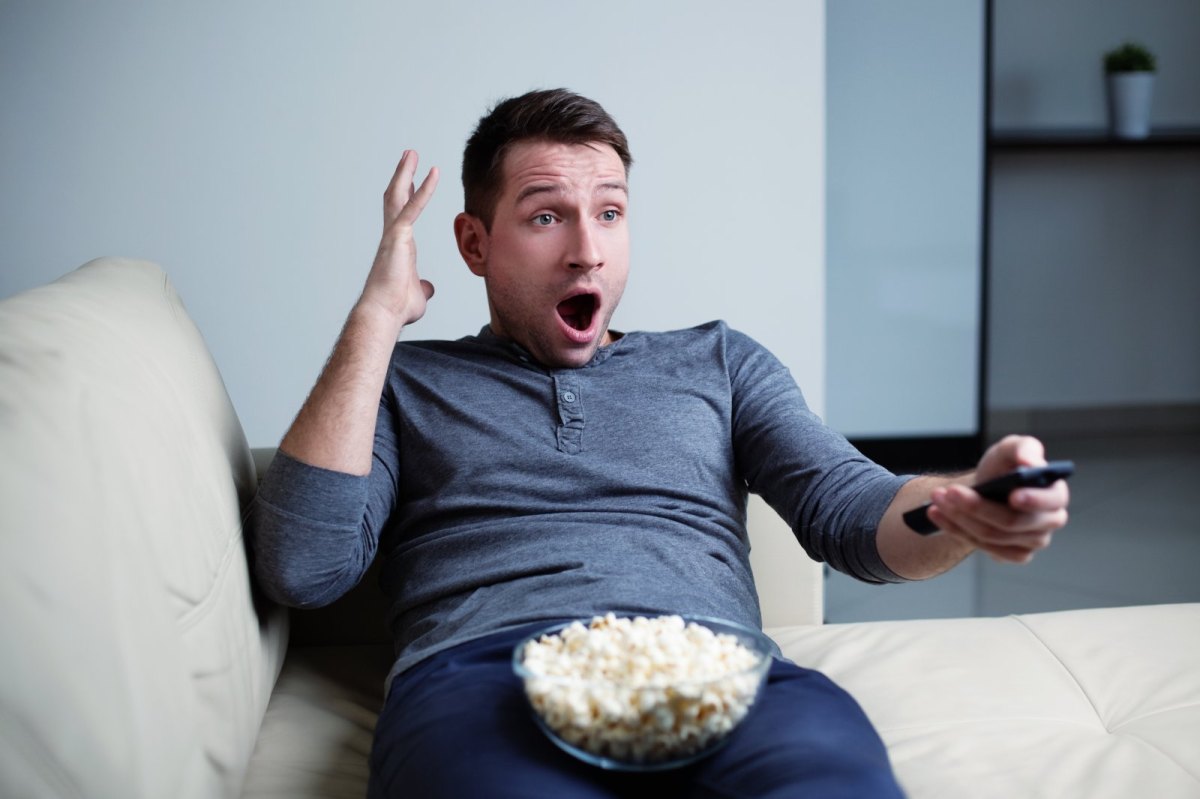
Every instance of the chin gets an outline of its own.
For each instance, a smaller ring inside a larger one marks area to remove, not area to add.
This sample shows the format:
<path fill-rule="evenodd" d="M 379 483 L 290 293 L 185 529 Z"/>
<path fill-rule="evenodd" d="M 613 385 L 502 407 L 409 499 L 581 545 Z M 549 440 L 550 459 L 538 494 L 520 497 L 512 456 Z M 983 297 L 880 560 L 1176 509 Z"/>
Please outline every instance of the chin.
<path fill-rule="evenodd" d="M 597 346 L 591 346 L 583 350 L 573 350 L 562 352 L 554 353 L 553 363 L 547 365 L 557 368 L 578 368 L 587 365 L 593 358 L 598 348 Z"/>

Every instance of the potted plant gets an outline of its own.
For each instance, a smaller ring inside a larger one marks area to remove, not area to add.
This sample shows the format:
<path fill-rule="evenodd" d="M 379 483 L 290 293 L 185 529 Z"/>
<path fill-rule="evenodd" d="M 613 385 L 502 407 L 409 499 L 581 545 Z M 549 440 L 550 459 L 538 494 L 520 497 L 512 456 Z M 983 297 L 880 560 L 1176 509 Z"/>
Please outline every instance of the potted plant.
<path fill-rule="evenodd" d="M 1156 66 L 1155 57 L 1147 48 L 1137 43 L 1128 42 L 1119 47 L 1106 53 L 1104 57 L 1104 65 L 1106 76 L 1110 128 L 1114 136 L 1121 138 L 1138 139 L 1148 137 L 1150 130 L 1149 120 Z"/>

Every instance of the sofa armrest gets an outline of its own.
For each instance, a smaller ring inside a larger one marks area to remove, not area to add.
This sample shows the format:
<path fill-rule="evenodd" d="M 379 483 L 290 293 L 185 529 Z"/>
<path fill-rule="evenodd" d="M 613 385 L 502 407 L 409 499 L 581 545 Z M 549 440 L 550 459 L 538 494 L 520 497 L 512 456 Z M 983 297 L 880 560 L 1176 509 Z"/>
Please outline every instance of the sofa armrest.
<path fill-rule="evenodd" d="M 0 301 L 0 560 L 0 786 L 0 796 L 107 796 L 188 799 L 237 796 L 286 644 L 286 619 L 251 591 L 241 520 L 256 480 L 240 422 L 203 337 L 165 272 L 153 263 L 117 258 L 94 260 L 56 281 Z"/>

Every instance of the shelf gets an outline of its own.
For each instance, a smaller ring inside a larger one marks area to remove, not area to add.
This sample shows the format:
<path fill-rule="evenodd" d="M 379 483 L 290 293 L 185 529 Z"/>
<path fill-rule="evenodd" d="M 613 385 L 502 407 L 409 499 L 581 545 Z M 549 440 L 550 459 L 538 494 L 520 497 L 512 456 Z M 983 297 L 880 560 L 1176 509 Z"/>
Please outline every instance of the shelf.
<path fill-rule="evenodd" d="M 1090 129 L 1077 128 L 1049 129 L 1004 129 L 992 130 L 988 144 L 993 151 L 1064 150 L 1073 149 L 1152 150 L 1179 149 L 1200 147 L 1200 127 L 1155 128 L 1146 139 L 1122 139 L 1112 136 L 1107 129 L 1096 128 Z"/>

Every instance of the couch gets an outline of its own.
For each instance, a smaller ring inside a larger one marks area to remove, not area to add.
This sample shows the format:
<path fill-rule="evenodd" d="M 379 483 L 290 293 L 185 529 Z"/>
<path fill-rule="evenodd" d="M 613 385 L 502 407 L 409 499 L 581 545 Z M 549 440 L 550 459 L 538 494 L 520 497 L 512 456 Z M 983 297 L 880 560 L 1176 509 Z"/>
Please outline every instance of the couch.
<path fill-rule="evenodd" d="M 7 797 L 362 797 L 366 760 L 390 654 L 382 623 L 383 599 L 371 578 L 328 609 L 289 613 L 262 600 L 249 577 L 241 517 L 271 450 L 251 450 L 205 342 L 164 272 L 151 263 L 108 258 L 91 262 L 52 283 L 0 301 L 0 627 L 0 795 Z M 900 780 L 911 797 L 1200 797 L 1200 604 L 1112 608 L 989 618 L 822 625 L 822 574 L 775 515 L 756 501 L 750 508 L 750 526 L 766 628 L 792 660 L 828 673 L 858 698 L 884 738 Z"/>

